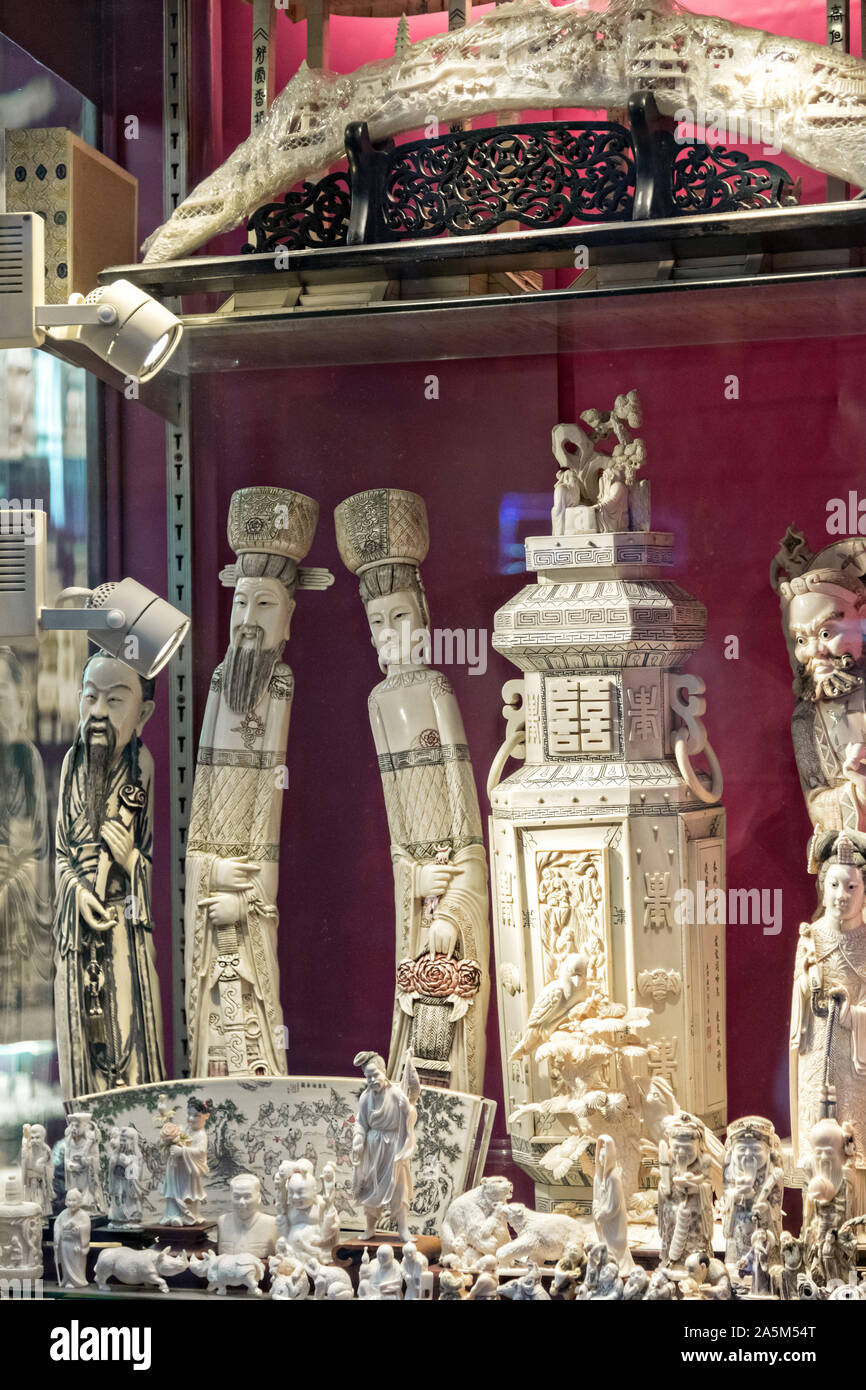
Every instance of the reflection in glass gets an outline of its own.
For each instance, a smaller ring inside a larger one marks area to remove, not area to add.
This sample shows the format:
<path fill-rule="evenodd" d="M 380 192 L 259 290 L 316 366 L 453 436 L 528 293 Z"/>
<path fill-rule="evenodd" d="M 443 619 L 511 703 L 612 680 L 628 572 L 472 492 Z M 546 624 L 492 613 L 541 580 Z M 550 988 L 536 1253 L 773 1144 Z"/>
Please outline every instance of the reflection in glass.
<path fill-rule="evenodd" d="M 26 734 L 29 699 L 20 662 L 10 647 L 0 646 L 0 1043 L 5 1044 L 52 1037 L 51 1004 L 52 955 L 49 844 L 46 789 L 42 758 Z"/>

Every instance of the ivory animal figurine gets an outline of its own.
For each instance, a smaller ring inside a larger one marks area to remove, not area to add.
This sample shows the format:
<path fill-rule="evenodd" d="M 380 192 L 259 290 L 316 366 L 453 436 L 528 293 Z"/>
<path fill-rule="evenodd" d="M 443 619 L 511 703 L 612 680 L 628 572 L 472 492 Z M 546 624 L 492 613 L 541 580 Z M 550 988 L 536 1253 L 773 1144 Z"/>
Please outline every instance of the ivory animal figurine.
<path fill-rule="evenodd" d="M 253 1296 L 262 1297 L 260 1285 L 265 1276 L 265 1266 L 262 1260 L 252 1254 L 238 1253 L 218 1254 L 209 1249 L 198 1255 L 192 1255 L 189 1260 L 189 1269 L 198 1278 L 207 1280 L 207 1292 L 215 1292 L 219 1295 L 226 1295 L 228 1287 L 243 1287 Z"/>
<path fill-rule="evenodd" d="M 782 1206 L 784 1183 L 781 1145 L 772 1123 L 759 1117 L 746 1117 L 733 1122 L 728 1129 L 725 1151 L 723 1206 L 723 1231 L 726 1241 L 726 1262 L 735 1269 L 751 1250 L 753 1233 L 759 1229 L 768 1229 L 772 1231 L 777 1249 L 781 1238 Z"/>
<path fill-rule="evenodd" d="M 86 1267 L 91 1235 L 91 1219 L 84 1206 L 83 1194 L 75 1188 L 67 1190 L 64 1210 L 58 1214 L 54 1224 L 53 1237 L 55 1264 L 59 1286 L 66 1289 L 83 1288 L 89 1284 Z"/>
<path fill-rule="evenodd" d="M 862 103 L 866 63 L 839 50 L 744 27 L 712 16 L 694 15 L 667 0 L 616 0 L 604 13 L 578 4 L 556 7 L 544 0 L 502 5 L 464 28 L 419 42 L 391 60 L 372 62 L 345 76 L 301 67 L 274 102 L 267 117 L 215 172 L 202 181 L 145 243 L 147 261 L 162 261 L 186 256 L 316 170 L 343 158 L 346 123 L 367 122 L 374 140 L 420 128 L 432 110 L 442 124 L 501 110 L 623 107 L 634 90 L 650 89 L 664 115 L 686 109 L 747 122 L 761 110 L 775 142 L 793 157 L 862 188 L 866 182 Z"/>
<path fill-rule="evenodd" d="M 116 1247 L 102 1250 L 96 1259 L 95 1276 L 99 1290 L 104 1292 L 110 1288 L 109 1279 L 113 1278 L 124 1285 L 156 1288 L 161 1293 L 170 1293 L 166 1279 L 183 1273 L 189 1264 L 185 1252 L 176 1253 L 154 1247 L 138 1250 L 126 1247 Z"/>
<path fill-rule="evenodd" d="M 507 1211 L 507 1219 L 515 1234 L 514 1239 L 498 1250 L 498 1258 L 502 1268 L 521 1263 L 554 1264 L 559 1260 L 566 1248 L 582 1240 L 586 1228 L 580 1221 L 563 1213 L 551 1212 L 533 1212 L 520 1203 L 511 1203 Z"/>
<path fill-rule="evenodd" d="M 354 495 L 335 508 L 335 524 L 341 559 L 357 577 L 373 643 L 385 678 L 372 691 L 367 704 L 385 799 L 391 843 L 390 856 L 394 878 L 396 921 L 396 986 L 387 1074 L 396 1076 L 407 1047 L 412 1047 L 422 1081 L 480 1095 L 485 1064 L 489 939 L 487 864 L 480 813 L 467 740 L 457 699 L 448 678 L 431 667 L 430 615 L 419 568 L 429 549 L 429 529 L 424 499 L 409 491 L 381 488 Z"/>
<path fill-rule="evenodd" d="M 489 1255 L 482 1257 L 478 1263 L 475 1281 L 466 1297 L 470 1301 L 499 1301 L 499 1286 L 498 1261 L 495 1256 Z"/>
<path fill-rule="evenodd" d="M 512 1240 L 507 1221 L 508 1206 L 513 1196 L 513 1187 L 509 1180 L 500 1176 L 483 1177 L 479 1185 L 455 1198 L 449 1207 L 443 1222 L 441 1234 L 443 1255 L 460 1254 L 462 1267 L 469 1270 L 478 1268 L 480 1260 L 490 1255 L 498 1255 L 499 1250 Z"/>
<path fill-rule="evenodd" d="M 351 1280 L 347 1271 L 339 1267 L 321 1264 L 318 1260 L 312 1259 L 306 1265 L 306 1271 L 313 1283 L 313 1300 L 342 1301 L 351 1300 L 354 1296 Z"/>
<path fill-rule="evenodd" d="M 218 1254 L 247 1254 L 265 1260 L 275 1253 L 277 1234 L 277 1217 L 261 1210 L 261 1185 L 257 1175 L 241 1173 L 230 1180 L 232 1206 L 230 1211 L 221 1214 L 218 1220 Z"/>
<path fill-rule="evenodd" d="M 844 831 L 838 835 L 816 832 L 812 843 L 818 870 L 817 882 L 822 911 L 813 921 L 801 924 L 795 965 L 790 1048 L 790 1090 L 792 1131 L 798 1156 L 806 1151 L 810 1131 L 822 1114 L 826 1081 L 834 1088 L 837 1112 L 852 1128 L 858 1165 L 866 1165 L 866 925 L 863 912 L 866 905 L 866 832 Z"/>
<path fill-rule="evenodd" d="M 300 566 L 313 541 L 319 505 L 308 496 L 282 488 L 257 487 L 237 490 L 231 497 L 227 533 L 236 561 L 220 573 L 221 582 L 233 589 L 229 646 L 212 679 L 198 749 L 186 858 L 185 917 L 186 1005 L 191 1075 L 286 1075 L 285 1026 L 279 999 L 277 888 L 281 815 L 287 783 L 286 750 L 294 687 L 292 671 L 281 659 L 289 638 L 297 591 L 323 589 L 333 581 L 329 572 Z"/>
<path fill-rule="evenodd" d="M 302 1262 L 291 1255 L 288 1251 L 284 1241 L 277 1239 L 277 1253 L 268 1260 L 271 1278 L 270 1297 L 279 1301 L 305 1301 L 310 1293 L 310 1282 L 306 1271 Z"/>
<path fill-rule="evenodd" d="M 53 1199 L 53 1170 L 51 1150 L 46 1141 L 46 1130 L 42 1124 L 25 1124 L 22 1129 L 22 1139 L 20 1153 L 20 1164 L 25 1200 L 37 1202 L 45 1218 L 51 1214 Z"/>
<path fill-rule="evenodd" d="M 414 1125 L 420 1087 L 410 1051 L 406 1056 L 402 1084 L 388 1080 L 383 1058 L 375 1052 L 365 1051 L 355 1055 L 354 1066 L 362 1068 L 367 1085 L 361 1095 L 353 1133 L 351 1156 L 353 1168 L 353 1194 L 364 1210 L 366 1223 L 364 1240 L 372 1239 L 382 1214 L 387 1210 L 402 1241 L 409 1241 L 408 1214 L 412 1198 L 411 1158 L 415 1149 Z"/>
<path fill-rule="evenodd" d="M 587 982 L 587 959 L 581 952 L 566 955 L 560 966 L 555 979 L 544 987 L 534 1001 L 524 1032 L 509 1057 L 513 1061 L 533 1053 L 552 1036 L 558 1026 L 571 1016 L 587 998 L 589 993 Z"/>
<path fill-rule="evenodd" d="M 78 732 L 62 766 L 56 829 L 56 882 L 54 932 L 56 949 L 55 1008 L 61 1085 L 66 1099 L 119 1087 L 164 1080 L 161 1004 L 154 949 L 151 892 L 153 822 L 153 759 L 141 740 L 142 731 L 153 710 L 155 685 L 123 662 L 98 650 L 86 661 L 81 678 Z"/>

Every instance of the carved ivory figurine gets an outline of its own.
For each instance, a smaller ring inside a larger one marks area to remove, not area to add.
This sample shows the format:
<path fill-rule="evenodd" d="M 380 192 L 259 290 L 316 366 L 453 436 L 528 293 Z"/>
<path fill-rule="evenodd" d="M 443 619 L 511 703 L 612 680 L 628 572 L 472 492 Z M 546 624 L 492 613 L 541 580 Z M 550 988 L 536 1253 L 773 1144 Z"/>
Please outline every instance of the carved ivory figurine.
<path fill-rule="evenodd" d="M 403 1080 L 399 1084 L 388 1079 L 383 1058 L 375 1052 L 365 1051 L 355 1055 L 354 1066 L 362 1068 L 367 1085 L 361 1095 L 354 1129 L 351 1155 L 353 1167 L 353 1194 L 364 1210 L 366 1221 L 364 1240 L 372 1239 L 383 1211 L 387 1210 L 402 1241 L 409 1241 L 408 1214 L 412 1198 L 411 1159 L 415 1150 L 414 1132 L 417 1102 L 420 1086 L 410 1051 L 405 1058 Z"/>
<path fill-rule="evenodd" d="M 803 1208 L 803 1228 L 801 1240 L 806 1268 L 810 1278 L 822 1284 L 829 1277 L 847 1278 L 847 1271 L 843 1274 L 835 1267 L 839 1260 L 850 1264 L 849 1241 L 843 1240 L 841 1247 L 827 1238 L 844 1230 L 846 1223 L 864 1212 L 864 1173 L 855 1167 L 855 1146 L 851 1128 L 829 1115 L 815 1123 L 808 1136 L 808 1148 L 801 1161 L 806 1179 Z"/>
<path fill-rule="evenodd" d="M 460 710 L 448 679 L 429 667 L 429 613 L 419 570 L 429 545 L 426 505 L 418 495 L 394 489 L 379 489 L 349 497 L 335 511 L 338 548 L 348 569 L 359 576 L 361 595 L 385 679 L 370 693 L 369 712 L 386 802 L 395 886 L 397 985 L 388 1073 L 395 1076 L 408 1046 L 412 1046 L 420 1076 L 429 1083 L 475 1093 L 482 1092 L 488 993 L 489 930 L 486 862 L 478 801 Z"/>
<path fill-rule="evenodd" d="M 277 1220 L 275 1216 L 261 1210 L 261 1188 L 259 1179 L 255 1174 L 241 1173 L 231 1179 L 230 1184 L 232 1206 L 230 1211 L 221 1214 L 218 1220 L 218 1254 L 244 1254 L 254 1256 L 265 1261 L 276 1252 Z"/>
<path fill-rule="evenodd" d="M 790 1086 L 792 1130 L 798 1158 L 806 1151 L 811 1127 L 825 1114 L 826 1084 L 834 1088 L 839 1119 L 851 1125 L 860 1165 L 866 1164 L 866 925 L 863 918 L 866 895 L 866 835 L 854 831 L 813 836 L 813 853 L 819 866 L 818 887 L 823 909 L 814 921 L 802 924 L 796 958 L 792 1009 Z"/>
<path fill-rule="evenodd" d="M 277 892 L 280 819 L 287 779 L 285 757 L 294 683 L 291 670 L 282 661 L 298 589 L 326 587 L 333 580 L 327 571 L 300 568 L 315 533 L 319 504 L 299 493 L 269 486 L 235 491 L 229 508 L 228 541 L 238 560 L 220 573 L 221 582 L 234 587 L 229 646 L 211 681 L 198 752 L 186 862 L 185 917 L 186 1000 L 191 1075 L 286 1075 L 285 1030 L 279 1001 Z"/>
<path fill-rule="evenodd" d="M 845 540 L 813 556 L 800 532 L 788 531 L 771 568 L 771 580 L 781 599 L 783 626 L 795 676 L 796 703 L 791 725 L 796 759 L 808 812 L 816 830 L 837 831 L 844 829 L 866 831 L 866 657 L 862 620 L 866 614 L 866 588 L 861 577 L 866 569 L 866 543 L 861 539 Z M 780 581 L 782 571 L 790 577 Z"/>
<path fill-rule="evenodd" d="M 160 1133 L 161 1143 L 168 1149 L 163 1189 L 166 1205 L 160 1224 L 175 1226 L 197 1225 L 202 1221 L 201 1207 L 204 1201 L 203 1177 L 208 1173 L 208 1138 L 205 1127 L 211 1110 L 211 1101 L 203 1102 L 191 1096 L 187 1106 L 187 1131 L 182 1131 L 178 1125 L 166 1122 Z"/>
<path fill-rule="evenodd" d="M 51 1149 L 47 1143 L 45 1127 L 40 1124 L 24 1124 L 22 1131 L 22 1139 L 20 1153 L 20 1165 L 25 1199 L 37 1203 L 45 1217 L 51 1215 L 53 1194 L 53 1169 Z"/>
<path fill-rule="evenodd" d="M 144 1168 L 140 1148 L 140 1140 L 137 1130 L 130 1125 L 117 1132 L 108 1145 L 108 1165 L 109 1229 L 138 1229 L 143 1225 L 143 1204 L 146 1188 L 143 1178 Z"/>
<path fill-rule="evenodd" d="M 56 828 L 56 893 L 54 926 L 56 949 L 55 1006 L 61 1084 L 66 1098 L 164 1079 L 161 1003 L 156 971 L 151 906 L 153 759 L 141 741 L 141 730 L 153 711 L 154 682 L 143 678 L 123 662 L 98 651 L 87 662 L 82 672 L 79 731 L 63 763 Z"/>
<path fill-rule="evenodd" d="M 626 1198 L 623 1185 L 622 1171 L 618 1163 L 615 1142 L 610 1136 L 602 1134 L 599 1138 L 596 1148 L 593 1192 L 592 1213 L 599 1239 L 607 1245 L 610 1257 L 615 1260 L 622 1275 L 627 1275 L 633 1267 L 634 1262 L 629 1249 Z"/>
<path fill-rule="evenodd" d="M 68 1116 L 64 1142 L 64 1183 L 66 1191 L 76 1187 L 81 1193 L 85 1209 L 91 1213 L 104 1211 L 102 1192 L 98 1133 L 90 1112 L 74 1112 Z"/>
<path fill-rule="evenodd" d="M 551 517 L 553 536 L 592 532 L 613 532 L 639 529 L 645 516 L 632 513 L 639 505 L 639 493 L 632 494 L 632 485 L 645 460 L 645 446 L 642 440 L 632 438 L 628 428 L 638 428 L 643 421 L 638 392 L 631 391 L 616 398 L 613 409 L 608 413 L 593 408 L 581 413 L 587 431 L 575 425 L 557 424 L 552 433 L 553 450 L 558 466 Z M 595 444 L 607 438 L 612 433 L 618 440 L 611 454 L 595 450 Z M 574 446 L 575 454 L 566 453 L 565 444 Z"/>
<path fill-rule="evenodd" d="M 781 1239 L 782 1201 L 784 1181 L 781 1144 L 771 1122 L 759 1117 L 746 1117 L 733 1122 L 729 1127 L 726 1140 L 723 1179 L 723 1233 L 726 1239 L 726 1262 L 736 1268 L 752 1249 L 752 1236 L 756 1230 L 771 1230 L 778 1248 Z"/>
<path fill-rule="evenodd" d="M 695 1252 L 712 1253 L 713 1213 L 712 1186 L 709 1174 L 710 1161 L 705 1149 L 703 1128 L 690 1115 L 683 1114 L 668 1127 L 666 1138 L 659 1143 L 658 1225 L 661 1242 L 661 1263 L 663 1267 L 683 1268 L 686 1257 Z"/>
<path fill-rule="evenodd" d="M 91 1219 L 85 1207 L 84 1196 L 78 1189 L 73 1187 L 66 1192 L 65 1209 L 57 1216 L 53 1231 L 54 1252 L 58 1283 L 61 1288 L 69 1289 L 86 1287 L 88 1282 L 86 1266 L 91 1234 Z"/>

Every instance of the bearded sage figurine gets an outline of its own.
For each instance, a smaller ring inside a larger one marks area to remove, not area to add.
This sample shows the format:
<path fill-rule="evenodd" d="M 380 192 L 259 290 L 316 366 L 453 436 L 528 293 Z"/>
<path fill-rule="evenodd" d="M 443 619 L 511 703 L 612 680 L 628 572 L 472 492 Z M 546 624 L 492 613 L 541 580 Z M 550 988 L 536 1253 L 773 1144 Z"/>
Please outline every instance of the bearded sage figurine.
<path fill-rule="evenodd" d="M 234 588 L 229 648 L 212 678 L 198 750 L 186 862 L 185 927 L 186 1005 L 191 1075 L 287 1075 L 283 1017 L 279 1001 L 277 884 L 281 809 L 287 778 L 285 759 L 294 682 L 291 670 L 280 659 L 289 636 L 296 589 L 324 589 L 334 580 L 327 570 L 299 568 L 311 545 L 318 516 L 318 503 L 300 493 L 272 487 L 255 487 L 234 492 L 229 508 L 228 541 L 238 560 L 220 573 L 221 582 Z"/>
<path fill-rule="evenodd" d="M 141 678 L 131 667 L 101 651 L 86 662 L 82 675 L 79 731 L 62 767 L 56 831 L 56 892 L 54 930 L 56 951 L 55 1006 L 61 1084 L 66 1098 L 164 1079 L 161 1008 L 152 932 L 151 885 L 153 759 L 141 741 L 142 729 L 153 710 L 154 681 Z"/>
<path fill-rule="evenodd" d="M 477 795 L 460 711 L 449 680 L 430 667 L 429 613 L 419 571 L 429 546 L 426 506 L 418 495 L 394 489 L 379 489 L 358 494 L 338 505 L 335 514 L 338 548 L 348 569 L 359 576 L 361 596 L 385 679 L 370 693 L 369 713 L 382 781 L 390 832 L 395 891 L 397 983 L 387 1075 L 396 1077 L 409 1046 L 422 1082 L 481 1094 L 484 1074 L 489 942 L 487 867 Z"/>

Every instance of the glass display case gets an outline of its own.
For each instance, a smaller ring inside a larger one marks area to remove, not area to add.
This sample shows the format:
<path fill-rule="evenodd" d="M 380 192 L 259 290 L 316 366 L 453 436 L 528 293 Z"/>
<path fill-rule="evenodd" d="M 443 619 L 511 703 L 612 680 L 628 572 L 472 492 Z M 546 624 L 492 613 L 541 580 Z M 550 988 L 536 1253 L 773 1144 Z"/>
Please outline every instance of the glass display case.
<path fill-rule="evenodd" d="M 26 859 L 26 891 L 0 885 L 0 1158 L 16 1164 L 24 1122 L 42 1123 L 93 1171 L 92 1248 L 136 1249 L 176 1213 L 162 1278 L 188 1295 L 218 1288 L 224 1256 L 257 1257 L 275 1298 L 301 1276 L 242 1245 L 244 1197 L 287 1238 L 311 1209 L 322 1291 L 334 1248 L 351 1274 L 348 1296 L 371 1277 L 363 1243 L 410 1247 L 404 1297 L 516 1296 L 609 1283 L 612 1297 L 665 1298 L 820 1300 L 856 1283 L 866 1247 L 860 1121 L 860 957 L 838 985 L 821 962 L 859 945 L 866 846 L 862 650 L 866 557 L 857 460 L 862 428 L 865 68 L 855 7 L 717 2 L 707 16 L 664 1 L 457 7 L 164 0 L 125 25 L 119 2 L 59 78 L 23 18 L 0 46 L 7 129 L 63 126 L 137 182 L 139 255 L 101 263 L 89 304 L 157 306 L 171 331 L 153 334 L 154 374 L 124 372 L 87 330 L 0 352 L 0 507 L 46 512 L 45 596 L 85 589 L 104 626 L 0 643 L 0 746 L 10 871 Z M 124 740 L 96 794 L 87 710 L 117 685 L 131 713 L 103 716 Z M 389 1187 L 368 1180 L 380 1104 L 412 1163 Z M 609 1252 L 592 1276 L 562 1263 L 575 1244 Z M 148 594 L 135 624 L 118 596 L 132 579 Z M 396 655 L 381 641 L 381 624 L 406 627 Z"/>

